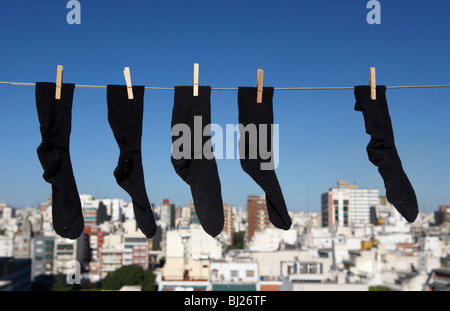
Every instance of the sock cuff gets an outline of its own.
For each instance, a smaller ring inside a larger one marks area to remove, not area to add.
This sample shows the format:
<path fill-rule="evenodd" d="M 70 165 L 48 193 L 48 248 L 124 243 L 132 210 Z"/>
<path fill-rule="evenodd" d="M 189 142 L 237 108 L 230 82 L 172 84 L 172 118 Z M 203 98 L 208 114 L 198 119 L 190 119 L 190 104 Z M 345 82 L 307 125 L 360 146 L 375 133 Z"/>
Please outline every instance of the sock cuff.
<path fill-rule="evenodd" d="M 355 86 L 354 90 L 355 98 L 356 98 L 355 111 L 364 111 L 368 109 L 375 109 L 384 103 L 386 103 L 386 86 L 382 85 L 376 87 L 376 92 L 377 100 L 371 100 L 371 87 L 367 85 L 362 85 L 360 86 Z"/>
<path fill-rule="evenodd" d="M 133 86 L 133 95 L 134 99 L 128 99 L 128 93 L 127 86 L 123 85 L 107 85 L 107 96 L 108 116 L 108 120 L 114 132 L 115 131 L 119 131 L 123 132 L 122 135 L 129 134 L 136 136 L 141 137 L 142 133 L 142 129 L 144 105 L 144 100 L 145 86 Z"/>
<path fill-rule="evenodd" d="M 193 86 L 176 86 L 174 94 L 174 103 L 173 112 L 191 113 L 198 114 L 210 114 L 211 110 L 211 86 L 199 86 L 198 96 L 196 97 L 193 96 Z"/>
<path fill-rule="evenodd" d="M 254 123 L 262 123 L 273 124 L 273 103 L 274 87 L 263 87 L 263 98 L 262 103 L 257 103 L 257 87 L 238 87 L 238 97 L 239 119 L 241 123 L 252 123 L 251 121 L 255 121 Z"/>
<path fill-rule="evenodd" d="M 56 83 L 41 82 L 37 82 L 35 90 L 36 105 L 41 132 L 42 137 L 52 138 L 53 142 L 62 148 L 68 148 L 69 142 L 69 137 L 71 132 L 72 112 L 72 104 L 75 85 L 73 84 L 63 84 L 61 91 L 61 99 L 59 100 L 55 99 L 56 87 Z"/>

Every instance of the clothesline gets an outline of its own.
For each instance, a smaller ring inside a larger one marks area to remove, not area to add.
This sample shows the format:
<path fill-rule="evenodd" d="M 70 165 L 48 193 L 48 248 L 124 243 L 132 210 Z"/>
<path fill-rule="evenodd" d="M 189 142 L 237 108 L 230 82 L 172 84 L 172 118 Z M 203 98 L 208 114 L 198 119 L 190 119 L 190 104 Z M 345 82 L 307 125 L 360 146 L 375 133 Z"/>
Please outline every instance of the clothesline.
<path fill-rule="evenodd" d="M 279 91 L 298 90 L 353 90 L 355 87 L 289 87 L 287 88 L 275 88 L 273 89 Z M 387 86 L 386 89 L 403 89 L 426 88 L 450 88 L 450 85 L 417 85 L 415 86 Z M 28 86 L 35 86 L 35 83 L 13 82 L 1 82 L 0 80 L 0 85 L 5 85 Z M 75 85 L 75 87 L 80 88 L 107 88 L 107 86 L 95 85 Z M 174 90 L 174 87 L 145 87 L 146 90 Z M 236 91 L 239 89 L 237 88 L 211 88 L 211 90 Z"/>

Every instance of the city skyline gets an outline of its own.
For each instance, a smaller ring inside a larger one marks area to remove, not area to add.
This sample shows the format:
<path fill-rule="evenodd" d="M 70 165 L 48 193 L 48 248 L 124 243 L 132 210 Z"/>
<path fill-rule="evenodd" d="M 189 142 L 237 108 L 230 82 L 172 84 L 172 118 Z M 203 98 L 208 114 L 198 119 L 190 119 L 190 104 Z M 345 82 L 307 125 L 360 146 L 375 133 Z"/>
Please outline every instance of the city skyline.
<path fill-rule="evenodd" d="M 297 212 L 316 212 L 320 213 L 322 209 L 322 204 L 321 199 L 322 195 L 326 193 L 335 186 L 330 186 L 324 190 L 316 200 L 315 207 L 311 207 L 311 203 L 306 203 L 304 208 L 290 209 L 288 205 L 288 211 Z M 168 196 L 164 196 L 156 201 L 150 201 L 153 207 L 158 207 L 164 204 L 165 200 L 169 200 L 175 205 L 179 207 L 189 206 L 192 205 L 192 197 L 187 201 L 181 203 Z M 86 193 L 80 193 L 80 196 L 91 196 L 95 199 L 99 200 L 108 199 L 117 199 L 132 203 L 131 202 L 131 198 L 126 194 L 117 197 L 99 196 L 91 192 Z M 18 206 L 5 202 L 0 201 L 0 204 L 6 204 L 14 208 L 24 209 L 30 207 L 36 208 L 50 196 L 51 198 L 51 193 L 45 195 L 42 200 L 34 200 L 32 204 Z M 248 194 L 241 204 L 234 204 L 224 198 L 223 203 L 225 205 L 230 205 L 236 208 L 245 210 L 247 207 L 247 196 L 265 197 L 262 191 L 258 194 Z M 428 213 L 433 212 L 440 206 L 448 205 L 448 203 L 444 202 L 435 206 L 428 206 L 424 207 L 419 206 L 419 213 Z M 377 190 L 380 196 L 385 198 L 385 190 L 372 187 L 361 187 L 361 188 Z M 360 186 L 356 183 L 351 183 L 348 185 L 356 186 Z M 342 182 L 342 180 L 337 180 L 336 183 Z M 309 208 L 305 206 L 309 204 Z"/>
<path fill-rule="evenodd" d="M 415 223 L 409 223 L 373 189 L 366 189 L 341 181 L 326 194 L 330 201 L 324 200 L 322 213 L 290 213 L 294 224 L 289 230 L 279 230 L 269 223 L 264 197 L 248 195 L 248 210 L 240 211 L 231 206 L 224 206 L 227 216 L 224 231 L 214 238 L 206 233 L 199 222 L 193 205 L 178 208 L 168 199 L 155 209 L 159 234 L 148 240 L 139 229 L 130 203 L 117 199 L 97 199 L 90 195 L 81 195 L 85 222 L 84 234 L 74 240 L 63 238 L 52 229 L 52 201 L 43 202 L 38 209 L 15 210 L 3 204 L 0 208 L 0 291 L 33 290 L 87 290 L 230 291 L 234 290 L 257 291 L 369 291 L 374 290 L 415 291 L 448 290 L 450 273 L 449 238 L 450 206 L 442 206 L 432 214 L 420 214 Z M 145 274 L 151 282 L 127 278 L 125 270 Z M 79 288 L 71 287 L 75 282 Z"/>
<path fill-rule="evenodd" d="M 367 24 L 367 2 L 344 4 L 334 1 L 303 3 L 296 1 L 262 1 L 259 6 L 234 0 L 223 3 L 174 1 L 155 3 L 136 1 L 81 1 L 81 25 L 68 25 L 66 2 L 17 0 L 1 3 L 0 23 L 5 46 L 0 52 L 3 61 L 0 81 L 34 82 L 39 81 L 55 82 L 57 65 L 64 65 L 64 82 L 91 85 L 125 84 L 122 69 L 130 66 L 133 85 L 168 87 L 192 84 L 192 63 L 200 63 L 200 85 L 223 87 L 256 86 L 257 69 L 264 69 L 264 86 L 285 87 L 349 87 L 368 84 L 370 67 L 376 67 L 378 85 L 450 85 L 447 73 L 450 68 L 448 57 L 450 29 L 447 14 L 450 4 L 427 5 L 420 1 L 381 1 L 381 24 Z M 320 196 L 339 180 L 346 180 L 361 187 L 379 189 L 384 196 L 384 184 L 376 168 L 368 161 L 366 147 L 370 138 L 365 132 L 362 113 L 354 111 L 355 98 L 352 90 L 333 91 L 274 91 L 274 122 L 280 126 L 279 166 L 276 171 L 289 211 L 320 211 Z M 421 212 L 431 212 L 449 203 L 450 135 L 448 88 L 420 89 L 388 89 L 387 97 L 397 147 L 404 169 L 415 190 Z M 0 85 L 0 201 L 16 207 L 35 206 L 51 193 L 51 187 L 42 178 L 43 171 L 35 152 L 41 141 L 35 103 L 35 87 Z M 73 103 L 71 157 L 79 193 L 90 193 L 97 197 L 129 198 L 112 176 L 120 154 L 107 120 L 106 90 L 76 88 Z M 149 90 L 145 92 L 142 154 L 145 179 L 149 200 L 157 205 L 166 197 L 180 205 L 187 205 L 191 200 L 190 189 L 177 176 L 170 162 L 171 145 L 170 128 L 174 91 Z M 239 160 L 217 160 L 224 202 L 244 209 L 247 194 L 260 195 L 265 194 L 241 169 Z M 222 126 L 238 122 L 237 91 L 213 91 L 211 99 L 211 121 Z M 57 40 L 48 42 L 37 34 L 53 34 Z"/>

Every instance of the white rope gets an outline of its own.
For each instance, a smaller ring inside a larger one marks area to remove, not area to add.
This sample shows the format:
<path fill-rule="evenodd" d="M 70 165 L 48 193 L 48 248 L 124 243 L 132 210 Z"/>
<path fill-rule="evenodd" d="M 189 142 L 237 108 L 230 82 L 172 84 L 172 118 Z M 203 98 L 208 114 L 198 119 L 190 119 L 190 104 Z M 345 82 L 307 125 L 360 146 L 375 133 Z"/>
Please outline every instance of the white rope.
<path fill-rule="evenodd" d="M 279 91 L 298 90 L 354 90 L 354 87 L 292 87 L 290 88 L 275 88 L 273 89 Z M 450 85 L 417 85 L 415 86 L 387 86 L 386 89 L 403 89 L 424 88 L 450 88 Z M 28 86 L 35 86 L 35 83 L 11 82 L 1 82 L 0 80 L 0 85 L 5 85 Z M 93 85 L 75 85 L 75 87 L 80 88 L 103 88 L 101 89 L 107 88 L 107 86 Z M 173 90 L 176 88 L 154 87 L 145 87 L 145 89 L 150 90 Z M 237 91 L 239 88 L 210 88 L 213 90 L 234 91 Z"/>

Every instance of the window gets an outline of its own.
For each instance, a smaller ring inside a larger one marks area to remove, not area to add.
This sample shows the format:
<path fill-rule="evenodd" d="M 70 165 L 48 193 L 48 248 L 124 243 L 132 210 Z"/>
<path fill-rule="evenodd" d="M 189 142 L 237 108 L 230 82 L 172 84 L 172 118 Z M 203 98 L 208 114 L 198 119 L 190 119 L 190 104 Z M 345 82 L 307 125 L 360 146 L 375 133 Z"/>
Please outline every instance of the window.
<path fill-rule="evenodd" d="M 73 245 L 67 245 L 61 244 L 57 246 L 57 249 L 60 250 L 73 250 Z"/>
<path fill-rule="evenodd" d="M 255 271 L 253 270 L 247 270 L 246 273 L 246 277 L 254 277 L 255 275 Z"/>
<path fill-rule="evenodd" d="M 303 263 L 301 263 L 300 266 L 300 273 L 303 274 L 307 273 L 307 265 Z"/>
<path fill-rule="evenodd" d="M 238 277 L 239 275 L 238 270 L 231 270 L 230 272 L 230 276 L 233 277 Z"/>

